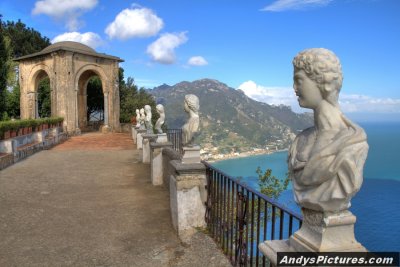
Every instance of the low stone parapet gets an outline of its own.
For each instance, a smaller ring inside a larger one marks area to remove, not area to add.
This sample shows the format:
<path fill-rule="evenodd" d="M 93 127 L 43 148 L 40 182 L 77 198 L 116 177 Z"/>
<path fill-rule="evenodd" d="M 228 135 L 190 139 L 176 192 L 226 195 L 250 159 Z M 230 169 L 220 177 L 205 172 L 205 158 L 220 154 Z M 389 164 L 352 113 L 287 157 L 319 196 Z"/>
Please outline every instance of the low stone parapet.
<path fill-rule="evenodd" d="M 0 140 L 0 169 L 3 169 L 35 153 L 44 149 L 48 149 L 55 145 L 60 143 L 67 139 L 68 137 L 67 133 L 61 131 L 61 127 L 56 127 L 24 135 L 11 138 L 4 140 Z"/>

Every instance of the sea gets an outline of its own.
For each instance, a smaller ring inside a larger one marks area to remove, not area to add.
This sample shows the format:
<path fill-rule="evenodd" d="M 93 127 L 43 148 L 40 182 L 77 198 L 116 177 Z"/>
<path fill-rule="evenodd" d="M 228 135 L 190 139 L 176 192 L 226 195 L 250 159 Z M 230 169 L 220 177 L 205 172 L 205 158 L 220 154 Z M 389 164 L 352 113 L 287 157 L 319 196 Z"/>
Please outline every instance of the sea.
<path fill-rule="evenodd" d="M 364 170 L 364 182 L 359 192 L 352 198 L 350 211 L 358 218 L 355 225 L 355 238 L 370 251 L 400 251 L 400 122 L 365 122 L 359 124 L 366 132 L 368 137 L 369 151 Z M 276 152 L 276 153 L 224 160 L 212 163 L 212 165 L 233 177 L 241 177 L 241 181 L 255 189 L 259 189 L 257 175 L 255 171 L 259 165 L 262 170 L 271 169 L 274 176 L 281 178 L 286 177 L 287 169 L 287 151 Z M 282 193 L 278 201 L 300 214 L 300 209 L 294 201 L 292 190 L 289 185 L 289 189 Z"/>

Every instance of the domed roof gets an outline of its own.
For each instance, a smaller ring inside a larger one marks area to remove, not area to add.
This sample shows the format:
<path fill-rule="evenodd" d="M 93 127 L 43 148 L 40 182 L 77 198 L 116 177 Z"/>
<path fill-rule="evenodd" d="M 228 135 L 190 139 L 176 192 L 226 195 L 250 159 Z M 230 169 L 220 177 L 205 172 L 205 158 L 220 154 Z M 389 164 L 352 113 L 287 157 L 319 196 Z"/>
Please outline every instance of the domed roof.
<path fill-rule="evenodd" d="M 96 52 L 95 50 L 88 46 L 78 42 L 68 41 L 62 41 L 53 44 L 45 48 L 39 52 L 28 55 L 27 55 L 14 59 L 14 61 L 19 61 L 50 54 L 57 51 L 61 50 L 73 52 L 87 55 L 96 57 L 109 59 L 116 60 L 119 62 L 124 62 L 121 58 L 101 53 Z"/>
<path fill-rule="evenodd" d="M 48 52 L 60 49 L 68 49 L 68 48 L 72 50 L 79 50 L 91 53 L 96 53 L 96 51 L 90 47 L 81 43 L 77 42 L 69 41 L 62 41 L 53 44 L 43 49 L 42 52 Z"/>

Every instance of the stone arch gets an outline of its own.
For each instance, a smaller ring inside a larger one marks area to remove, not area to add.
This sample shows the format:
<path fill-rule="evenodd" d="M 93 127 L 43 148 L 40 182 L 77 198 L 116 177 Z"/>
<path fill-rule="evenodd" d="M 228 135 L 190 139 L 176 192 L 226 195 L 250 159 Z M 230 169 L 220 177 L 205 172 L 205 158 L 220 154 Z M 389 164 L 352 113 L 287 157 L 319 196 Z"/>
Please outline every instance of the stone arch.
<path fill-rule="evenodd" d="M 86 88 L 90 76 L 94 74 L 99 76 L 102 82 L 104 101 L 104 125 L 106 130 L 120 131 L 119 116 L 119 87 L 114 85 L 118 83 L 118 63 L 124 61 L 118 57 L 107 55 L 102 53 L 98 53 L 93 49 L 83 44 L 69 41 L 63 41 L 51 45 L 39 52 L 21 57 L 14 60 L 19 62 L 19 77 L 21 93 L 21 118 L 35 118 L 37 109 L 35 103 L 36 97 L 37 85 L 41 77 L 46 74 L 50 77 L 51 99 L 51 112 L 52 116 L 60 116 L 64 118 L 64 129 L 70 134 L 75 134 L 80 133 L 79 125 L 78 102 L 78 95 L 80 88 Z"/>
<path fill-rule="evenodd" d="M 97 76 L 100 78 L 102 85 L 104 104 L 104 116 L 106 119 L 106 112 L 108 112 L 108 99 L 106 99 L 108 90 L 109 90 L 108 85 L 109 83 L 106 75 L 101 67 L 96 64 L 88 64 L 81 67 L 77 72 L 75 76 L 74 88 L 77 92 L 77 128 L 82 129 L 86 128 L 88 124 L 87 117 L 87 86 L 89 81 L 93 76 Z M 107 126 L 108 121 L 103 123 Z"/>
<path fill-rule="evenodd" d="M 39 84 L 42 79 L 47 76 L 50 81 L 50 100 L 52 104 L 51 107 L 51 114 L 55 113 L 54 106 L 55 98 L 54 100 L 55 95 L 52 89 L 54 87 L 53 85 L 52 72 L 50 68 L 46 64 L 40 63 L 34 66 L 31 70 L 29 74 L 27 82 L 28 84 L 27 91 L 26 91 L 28 103 L 28 108 L 29 118 L 39 118 L 38 95 L 38 90 Z"/>

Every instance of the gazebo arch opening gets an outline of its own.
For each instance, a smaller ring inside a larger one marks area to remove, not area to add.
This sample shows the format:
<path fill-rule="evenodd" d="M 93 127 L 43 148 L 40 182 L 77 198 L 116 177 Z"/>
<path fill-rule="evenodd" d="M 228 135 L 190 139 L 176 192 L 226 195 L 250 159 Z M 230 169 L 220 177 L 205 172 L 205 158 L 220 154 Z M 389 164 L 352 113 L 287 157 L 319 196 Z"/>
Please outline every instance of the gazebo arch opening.
<path fill-rule="evenodd" d="M 83 131 L 88 131 L 99 130 L 102 125 L 104 125 L 104 95 L 103 86 L 104 82 L 100 75 L 96 71 L 92 70 L 86 70 L 79 76 L 78 81 L 78 127 Z"/>
<path fill-rule="evenodd" d="M 50 117 L 52 113 L 51 105 L 52 99 L 51 101 L 50 79 L 49 75 L 44 69 L 40 69 L 33 74 L 32 81 L 32 90 L 34 101 L 34 105 L 32 105 L 32 112 L 35 118 L 39 118 Z"/>

